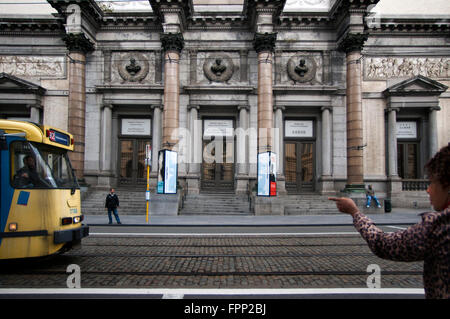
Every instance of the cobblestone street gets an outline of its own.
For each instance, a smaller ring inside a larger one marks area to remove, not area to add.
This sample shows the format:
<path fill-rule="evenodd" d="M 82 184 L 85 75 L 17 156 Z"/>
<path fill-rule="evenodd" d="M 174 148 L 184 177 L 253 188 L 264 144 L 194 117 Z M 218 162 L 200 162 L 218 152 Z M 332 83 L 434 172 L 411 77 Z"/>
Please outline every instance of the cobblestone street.
<path fill-rule="evenodd" d="M 367 288 L 367 277 L 372 274 L 366 268 L 373 263 L 381 268 L 381 288 L 422 288 L 422 262 L 406 263 L 394 262 L 381 259 L 372 254 L 362 239 L 358 235 L 318 236 L 211 236 L 199 237 L 181 236 L 111 237 L 104 235 L 85 238 L 81 249 L 74 250 L 48 259 L 1 264 L 0 288 L 65 288 L 67 279 L 70 274 L 66 272 L 68 265 L 75 264 L 81 268 L 81 288 Z"/>

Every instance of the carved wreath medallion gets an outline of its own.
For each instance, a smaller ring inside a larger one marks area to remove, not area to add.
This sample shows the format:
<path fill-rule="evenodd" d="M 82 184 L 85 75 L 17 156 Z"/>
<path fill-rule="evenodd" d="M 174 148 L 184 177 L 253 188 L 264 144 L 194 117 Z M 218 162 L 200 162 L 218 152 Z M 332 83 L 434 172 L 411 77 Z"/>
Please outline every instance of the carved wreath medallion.
<path fill-rule="evenodd" d="M 203 70 L 206 76 L 210 81 L 215 82 L 225 82 L 229 80 L 232 76 L 234 71 L 234 65 L 231 58 L 224 54 L 213 54 L 208 56 L 205 61 L 203 65 Z"/>
<path fill-rule="evenodd" d="M 118 70 L 119 74 L 124 81 L 125 82 L 140 82 L 145 79 L 149 71 L 149 63 L 142 53 L 130 53 L 125 55 L 121 56 L 121 59 L 118 64 Z"/>
<path fill-rule="evenodd" d="M 312 57 L 303 55 L 297 55 L 290 58 L 287 65 L 287 71 L 289 76 L 294 82 L 298 82 L 303 83 L 313 81 L 315 77 L 317 69 L 317 65 L 315 61 Z"/>

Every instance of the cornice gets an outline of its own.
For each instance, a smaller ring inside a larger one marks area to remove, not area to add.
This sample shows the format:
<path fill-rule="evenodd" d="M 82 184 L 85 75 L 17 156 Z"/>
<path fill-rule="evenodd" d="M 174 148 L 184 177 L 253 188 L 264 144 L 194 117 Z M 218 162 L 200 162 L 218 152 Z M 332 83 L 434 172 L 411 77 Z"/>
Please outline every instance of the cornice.
<path fill-rule="evenodd" d="M 224 30 L 247 29 L 248 27 L 247 22 L 244 16 L 239 14 L 233 13 L 220 12 L 216 14 L 198 14 L 190 18 L 188 22 L 188 30 Z"/>
<path fill-rule="evenodd" d="M 409 34 L 410 32 L 425 33 L 448 32 L 450 28 L 450 19 L 448 16 L 436 17 L 416 17 L 418 16 L 402 17 L 389 16 L 382 17 L 375 15 L 370 15 L 365 18 L 368 29 L 371 33 L 402 33 Z"/>
<path fill-rule="evenodd" d="M 59 33 L 64 30 L 64 23 L 63 19 L 59 18 L 39 17 L 16 17 L 18 16 L 10 17 L 0 17 L 0 33 L 8 32 L 12 32 L 15 34 L 22 34 L 31 32 L 36 33 L 40 33 L 44 32 L 51 33 Z"/>
<path fill-rule="evenodd" d="M 148 26 L 146 27 L 153 26 L 160 28 L 161 28 L 157 16 L 152 14 L 150 16 L 148 12 L 142 13 L 111 13 L 102 17 L 102 27 L 108 27 L 121 26 L 125 27 Z"/>

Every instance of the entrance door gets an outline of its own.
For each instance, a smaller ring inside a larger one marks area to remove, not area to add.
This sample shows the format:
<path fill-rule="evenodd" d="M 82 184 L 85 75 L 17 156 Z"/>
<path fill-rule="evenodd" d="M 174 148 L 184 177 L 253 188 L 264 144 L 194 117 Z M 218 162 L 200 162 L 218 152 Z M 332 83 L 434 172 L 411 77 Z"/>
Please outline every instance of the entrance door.
<path fill-rule="evenodd" d="M 217 137 L 216 139 L 209 140 L 203 140 L 203 152 L 202 175 L 202 189 L 207 190 L 230 191 L 234 189 L 234 140 L 227 140 L 221 137 Z"/>
<path fill-rule="evenodd" d="M 397 150 L 398 172 L 399 176 L 403 179 L 417 179 L 419 174 L 418 173 L 418 167 L 419 169 L 418 160 L 418 150 L 419 146 L 418 143 L 412 142 L 399 142 L 397 145 Z"/>
<path fill-rule="evenodd" d="M 315 161 L 314 142 L 306 142 L 290 141 L 285 143 L 285 176 L 286 190 L 291 193 L 312 192 L 314 191 L 314 163 Z"/>
<path fill-rule="evenodd" d="M 146 181 L 145 158 L 146 144 L 151 144 L 151 139 L 121 139 L 119 145 L 120 143 L 120 166 L 119 170 L 120 182 L 121 185 L 145 185 Z"/>

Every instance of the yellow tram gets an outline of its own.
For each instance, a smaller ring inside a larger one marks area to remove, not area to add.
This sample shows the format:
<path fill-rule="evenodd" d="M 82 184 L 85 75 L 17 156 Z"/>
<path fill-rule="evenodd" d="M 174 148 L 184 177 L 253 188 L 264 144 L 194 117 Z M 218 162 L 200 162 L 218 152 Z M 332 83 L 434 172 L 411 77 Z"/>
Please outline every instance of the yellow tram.
<path fill-rule="evenodd" d="M 80 189 L 68 156 L 68 151 L 74 151 L 74 141 L 72 135 L 61 130 L 28 122 L 4 120 L 0 120 L 0 194 L 0 259 L 12 259 L 45 256 L 65 251 L 80 243 L 82 238 L 89 235 L 89 227 L 82 225 L 83 217 L 81 212 Z"/>

